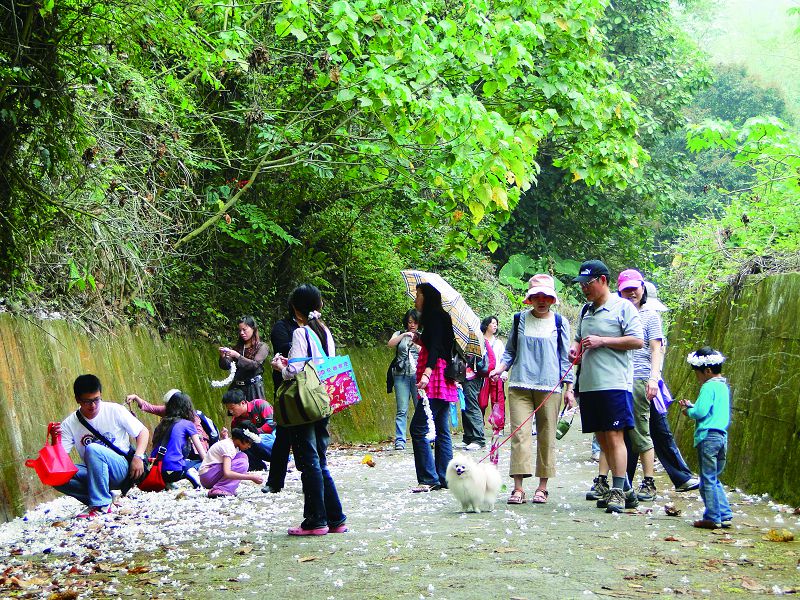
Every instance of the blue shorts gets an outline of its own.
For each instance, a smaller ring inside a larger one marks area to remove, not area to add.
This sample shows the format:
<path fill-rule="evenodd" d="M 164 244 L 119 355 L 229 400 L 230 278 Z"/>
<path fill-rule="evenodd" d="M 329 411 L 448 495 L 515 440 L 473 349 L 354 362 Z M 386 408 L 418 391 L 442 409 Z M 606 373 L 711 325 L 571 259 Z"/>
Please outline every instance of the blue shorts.
<path fill-rule="evenodd" d="M 629 430 L 634 428 L 633 404 L 633 396 L 631 392 L 623 390 L 599 390 L 601 391 L 580 392 L 579 400 L 582 428 L 583 433 L 603 431 L 622 430 Z"/>

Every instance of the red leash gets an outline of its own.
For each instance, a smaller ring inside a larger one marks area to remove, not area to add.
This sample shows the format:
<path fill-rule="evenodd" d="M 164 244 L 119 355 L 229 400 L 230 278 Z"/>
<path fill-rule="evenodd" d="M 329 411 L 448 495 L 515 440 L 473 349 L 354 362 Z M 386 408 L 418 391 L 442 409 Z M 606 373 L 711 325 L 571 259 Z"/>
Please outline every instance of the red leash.
<path fill-rule="evenodd" d="M 548 394 L 539 406 L 534 409 L 530 415 L 499 444 L 495 447 L 493 446 L 489 453 L 476 462 L 480 463 L 490 457 L 493 453 L 498 451 L 506 442 L 530 420 L 531 420 L 537 411 L 542 408 L 549 399 L 561 385 L 565 378 L 580 359 L 583 353 L 583 347 L 581 345 L 578 353 L 559 381 Z"/>

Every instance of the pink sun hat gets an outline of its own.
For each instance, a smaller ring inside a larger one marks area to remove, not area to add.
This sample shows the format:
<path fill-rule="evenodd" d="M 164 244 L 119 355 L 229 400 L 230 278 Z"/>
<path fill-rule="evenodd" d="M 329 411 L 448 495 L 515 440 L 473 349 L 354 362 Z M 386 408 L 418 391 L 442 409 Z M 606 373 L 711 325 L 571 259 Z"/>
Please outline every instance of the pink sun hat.
<path fill-rule="evenodd" d="M 636 269 L 627 269 L 620 273 L 617 280 L 617 289 L 620 291 L 633 288 L 642 287 L 644 283 L 644 278 Z"/>
<path fill-rule="evenodd" d="M 557 305 L 558 301 L 555 289 L 554 280 L 550 275 L 544 274 L 537 274 L 529 279 L 528 284 L 529 288 L 523 301 L 526 304 L 531 304 L 530 298 L 534 295 L 540 293 L 550 297 L 554 299 Z"/>

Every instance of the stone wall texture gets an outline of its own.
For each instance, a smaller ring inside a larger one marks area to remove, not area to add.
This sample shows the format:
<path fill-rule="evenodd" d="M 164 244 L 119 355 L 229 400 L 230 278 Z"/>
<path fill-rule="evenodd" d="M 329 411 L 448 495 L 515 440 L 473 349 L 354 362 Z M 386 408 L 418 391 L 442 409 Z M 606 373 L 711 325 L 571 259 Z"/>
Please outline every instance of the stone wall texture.
<path fill-rule="evenodd" d="M 121 403 L 128 393 L 136 393 L 149 401 L 159 403 L 166 390 L 176 387 L 190 394 L 196 407 L 212 417 L 219 426 L 229 424 L 221 403 L 222 390 L 210 388 L 209 380 L 225 378 L 226 373 L 218 368 L 216 345 L 177 336 L 162 337 L 150 329 L 121 327 L 110 333 L 93 335 L 62 320 L 35 321 L 0 313 L 0 489 L 0 522 L 12 519 L 28 507 L 52 498 L 55 492 L 40 483 L 34 471 L 24 465 L 25 458 L 34 458 L 44 443 L 47 422 L 61 420 L 77 407 L 72 392 L 72 382 L 80 373 L 94 373 L 102 380 L 104 400 Z M 360 404 L 334 416 L 331 421 L 333 439 L 342 442 L 375 442 L 393 436 L 394 398 L 385 393 L 385 373 L 392 353 L 386 347 L 371 349 L 341 349 L 351 355 L 364 401 Z M 148 414 L 141 419 L 152 429 L 158 421 Z M 271 377 L 267 374 L 265 385 L 268 399 L 272 398 Z"/>
<path fill-rule="evenodd" d="M 675 398 L 695 399 L 700 386 L 685 359 L 687 354 L 703 345 L 712 345 L 728 358 L 722 370 L 732 390 L 732 421 L 729 430 L 728 464 L 721 478 L 723 483 L 754 493 L 769 493 L 774 499 L 800 506 L 800 272 L 767 277 L 755 283 L 747 282 L 739 290 L 729 289 L 713 304 L 700 310 L 696 316 L 677 315 L 670 327 L 669 345 L 664 376 Z M 681 414 L 676 405 L 669 411 L 674 432 L 685 457 L 696 469 L 697 462 L 692 440 L 694 422 Z"/>

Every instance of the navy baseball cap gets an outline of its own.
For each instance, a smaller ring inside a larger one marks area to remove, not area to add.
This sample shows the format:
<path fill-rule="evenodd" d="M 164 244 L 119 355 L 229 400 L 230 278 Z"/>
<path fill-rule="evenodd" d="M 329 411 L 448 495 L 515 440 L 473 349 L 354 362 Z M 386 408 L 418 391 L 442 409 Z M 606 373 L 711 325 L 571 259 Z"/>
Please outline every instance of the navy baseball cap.
<path fill-rule="evenodd" d="M 597 260 L 590 260 L 582 263 L 579 269 L 578 275 L 573 279 L 573 283 L 584 283 L 594 278 L 601 276 L 606 276 L 607 280 L 610 276 L 609 268 L 601 261 Z"/>

